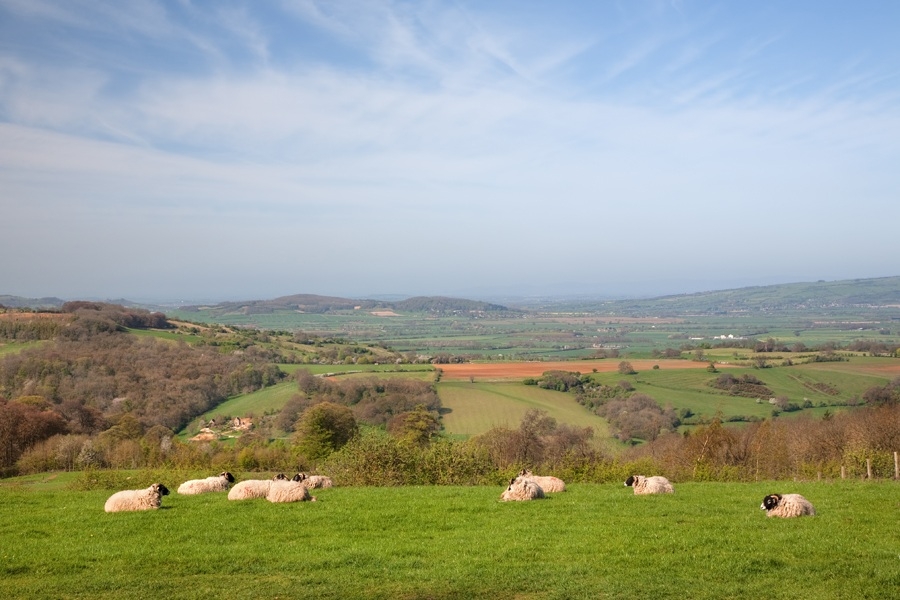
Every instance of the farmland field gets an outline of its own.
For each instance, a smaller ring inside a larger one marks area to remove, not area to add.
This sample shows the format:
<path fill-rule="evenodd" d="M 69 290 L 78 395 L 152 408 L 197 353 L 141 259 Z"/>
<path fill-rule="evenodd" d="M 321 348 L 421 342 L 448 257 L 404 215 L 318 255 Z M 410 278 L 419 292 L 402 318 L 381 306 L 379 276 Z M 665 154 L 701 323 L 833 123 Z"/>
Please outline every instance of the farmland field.
<path fill-rule="evenodd" d="M 521 379 L 540 376 L 547 371 L 555 370 L 579 372 L 585 374 L 595 371 L 608 373 L 617 371 L 621 360 L 617 359 L 596 360 L 503 362 L 482 362 L 440 365 L 445 379 L 459 379 L 496 380 Z M 660 360 L 637 360 L 629 361 L 636 370 L 651 370 L 655 364 L 661 369 L 690 369 L 703 371 L 708 363 L 682 360 Z"/>
<path fill-rule="evenodd" d="M 278 505 L 261 500 L 230 502 L 221 494 L 164 497 L 162 510 L 136 513 L 105 514 L 102 507 L 112 490 L 71 491 L 47 475 L 0 482 L 0 597 L 13 599 L 40 598 L 325 598 L 490 599 L 657 598 L 890 599 L 900 590 L 900 530 L 896 526 L 900 488 L 896 482 L 785 482 L 676 484 L 675 495 L 641 497 L 619 484 L 578 484 L 541 502 L 499 503 L 500 487 L 336 488 L 318 491 L 319 502 Z M 802 493 L 816 505 L 818 516 L 789 520 L 767 518 L 758 507 L 763 495 L 777 491 Z M 163 481 L 174 490 L 178 481 Z"/>
<path fill-rule="evenodd" d="M 595 431 L 595 438 L 602 439 L 609 435 L 607 422 L 576 403 L 571 395 L 516 383 L 488 383 L 450 381 L 437 384 L 438 393 L 446 412 L 442 420 L 446 433 L 460 435 L 476 435 L 484 432 L 495 426 L 511 428 L 517 428 L 525 413 L 530 409 L 542 410 L 559 422 L 582 427 L 592 427 Z"/>
<path fill-rule="evenodd" d="M 719 414 L 726 419 L 743 417 L 768 418 L 774 409 L 767 398 L 752 398 L 730 395 L 709 385 L 721 374 L 729 373 L 737 377 L 750 373 L 764 382 L 774 394 L 800 406 L 807 402 L 812 407 L 783 415 L 816 414 L 857 403 L 868 388 L 883 385 L 900 375 L 900 359 L 857 356 L 845 362 L 813 363 L 762 369 L 720 364 L 716 373 L 707 372 L 708 363 L 688 360 L 640 359 L 629 361 L 636 371 L 634 375 L 618 374 L 619 359 L 564 361 L 484 362 L 432 365 L 280 365 L 289 374 L 303 368 L 321 376 L 350 377 L 401 377 L 432 381 L 438 368 L 441 376 L 435 387 L 445 409 L 442 418 L 443 431 L 449 435 L 466 437 L 480 434 L 495 426 L 516 427 L 527 410 L 534 408 L 544 410 L 559 423 L 595 427 L 595 440 L 608 440 L 607 422 L 575 402 L 574 395 L 523 385 L 523 380 L 551 370 L 575 371 L 610 386 L 626 380 L 637 391 L 648 395 L 660 404 L 709 418 Z M 181 436 L 196 429 L 196 424 L 218 416 L 257 416 L 278 411 L 297 391 L 296 382 L 289 380 L 274 386 L 232 398 L 194 420 Z"/>

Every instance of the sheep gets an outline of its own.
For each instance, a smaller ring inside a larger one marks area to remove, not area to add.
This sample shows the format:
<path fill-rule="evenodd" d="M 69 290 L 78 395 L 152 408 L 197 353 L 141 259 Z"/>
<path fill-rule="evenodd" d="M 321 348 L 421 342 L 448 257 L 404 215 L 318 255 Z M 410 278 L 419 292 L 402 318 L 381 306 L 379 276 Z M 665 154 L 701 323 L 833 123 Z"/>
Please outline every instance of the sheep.
<path fill-rule="evenodd" d="M 625 486 L 633 486 L 635 495 L 643 495 L 665 493 L 674 493 L 674 489 L 669 480 L 661 476 L 655 476 L 647 477 L 640 475 L 632 475 L 624 483 Z"/>
<path fill-rule="evenodd" d="M 307 501 L 315 502 L 317 500 L 315 496 L 311 496 L 305 482 L 292 480 L 284 481 L 272 481 L 266 498 L 269 502 L 280 503 Z"/>
<path fill-rule="evenodd" d="M 203 479 L 187 481 L 181 484 L 177 490 L 178 493 L 184 495 L 191 495 L 212 492 L 224 491 L 228 489 L 230 484 L 234 482 L 234 478 L 232 474 L 228 472 L 222 472 L 217 476 L 213 476 Z"/>
<path fill-rule="evenodd" d="M 800 494 L 772 494 L 765 496 L 759 508 L 767 511 L 767 517 L 775 517 L 786 518 L 797 517 L 806 515 L 813 516 L 816 514 L 815 510 L 812 504 Z"/>
<path fill-rule="evenodd" d="M 566 489 L 564 481 L 559 478 L 552 476 L 535 476 L 530 470 L 524 469 L 519 473 L 519 477 L 535 481 L 542 489 L 546 493 L 562 492 L 567 490 Z"/>
<path fill-rule="evenodd" d="M 288 479 L 284 474 L 278 474 L 271 479 L 265 480 L 247 480 L 236 483 L 230 490 L 228 494 L 228 500 L 242 500 L 258 498 L 266 498 L 273 481 L 283 481 Z"/>
<path fill-rule="evenodd" d="M 333 487 L 333 481 L 330 477 L 318 475 L 307 475 L 303 472 L 299 472 L 293 476 L 292 481 L 298 482 L 302 481 L 309 489 L 322 488 L 329 488 Z"/>
<path fill-rule="evenodd" d="M 164 485 L 160 483 L 155 483 L 146 489 L 120 491 L 113 494 L 106 502 L 104 508 L 105 512 L 110 513 L 114 512 L 148 510 L 161 508 L 161 496 L 170 494 L 168 488 Z"/>
<path fill-rule="evenodd" d="M 541 499 L 545 498 L 543 489 L 533 480 L 520 477 L 516 477 L 511 479 L 507 488 L 501 495 L 501 501 L 523 501 Z"/>

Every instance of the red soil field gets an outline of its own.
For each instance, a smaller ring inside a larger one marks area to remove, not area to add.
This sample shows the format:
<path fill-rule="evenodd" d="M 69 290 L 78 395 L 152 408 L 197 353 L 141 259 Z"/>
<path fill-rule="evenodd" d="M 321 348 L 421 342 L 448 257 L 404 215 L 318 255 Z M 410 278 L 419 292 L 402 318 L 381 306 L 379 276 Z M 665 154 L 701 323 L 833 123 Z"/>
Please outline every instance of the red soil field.
<path fill-rule="evenodd" d="M 578 372 L 583 374 L 593 372 L 617 372 L 621 360 L 611 359 L 597 360 L 542 362 L 538 361 L 518 362 L 443 364 L 436 366 L 443 371 L 442 379 L 516 379 L 541 376 L 545 371 L 556 370 Z M 636 371 L 648 370 L 658 364 L 660 369 L 706 369 L 709 363 L 683 360 L 645 360 L 628 360 Z"/>

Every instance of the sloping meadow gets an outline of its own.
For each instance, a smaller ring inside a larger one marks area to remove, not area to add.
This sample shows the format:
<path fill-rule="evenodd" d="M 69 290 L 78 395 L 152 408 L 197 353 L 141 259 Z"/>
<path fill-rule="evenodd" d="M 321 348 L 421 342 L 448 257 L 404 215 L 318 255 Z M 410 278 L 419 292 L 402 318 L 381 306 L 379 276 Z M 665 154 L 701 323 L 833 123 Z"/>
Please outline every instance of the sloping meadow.
<path fill-rule="evenodd" d="M 61 486 L 26 485 L 7 479 L 0 486 L 0 598 L 292 598 L 638 598 L 888 598 L 900 588 L 900 483 L 849 482 L 677 483 L 674 495 L 637 496 L 620 484 L 574 484 L 542 501 L 501 503 L 499 487 L 338 487 L 316 491 L 317 502 L 276 505 L 262 500 L 228 501 L 224 493 L 193 496 L 166 495 L 159 511 L 104 514 L 103 503 L 114 490 L 74 491 Z M 759 506 L 764 494 L 801 492 L 816 506 L 818 516 L 787 520 L 768 518 Z M 174 491 L 179 481 L 162 481 Z"/>

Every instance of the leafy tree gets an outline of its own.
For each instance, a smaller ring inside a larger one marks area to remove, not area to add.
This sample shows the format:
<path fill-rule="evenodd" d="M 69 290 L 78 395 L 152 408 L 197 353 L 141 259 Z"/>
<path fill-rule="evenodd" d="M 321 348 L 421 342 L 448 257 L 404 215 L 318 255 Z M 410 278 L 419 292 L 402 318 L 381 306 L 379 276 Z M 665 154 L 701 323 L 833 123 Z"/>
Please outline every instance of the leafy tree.
<path fill-rule="evenodd" d="M 630 362 L 626 361 L 621 361 L 618 366 L 618 373 L 627 375 L 636 374 L 636 372 Z"/>
<path fill-rule="evenodd" d="M 440 424 L 437 418 L 423 405 L 419 404 L 411 411 L 402 413 L 394 417 L 388 424 L 387 430 L 397 438 L 417 446 L 426 446 L 440 429 Z"/>
<path fill-rule="evenodd" d="M 60 414 L 48 408 L 46 401 L 35 402 L 33 396 L 26 402 L 0 400 L 0 471 L 12 467 L 24 451 L 36 443 L 57 434 L 65 433 L 65 422 Z"/>
<path fill-rule="evenodd" d="M 557 426 L 556 420 L 548 415 L 546 411 L 535 409 L 529 409 L 524 415 L 519 427 L 520 445 L 519 459 L 521 463 L 527 465 L 540 463 L 544 460 L 545 442 L 544 437 L 553 432 Z"/>
<path fill-rule="evenodd" d="M 885 406 L 900 405 L 900 378 L 896 378 L 885 386 L 878 386 L 867 389 L 863 395 L 863 399 L 868 405 L 875 406 Z"/>
<path fill-rule="evenodd" d="M 322 402 L 305 410 L 295 425 L 295 438 L 298 449 L 308 458 L 314 460 L 325 457 L 344 446 L 358 434 L 358 426 L 352 411 L 348 407 L 329 402 Z"/>

